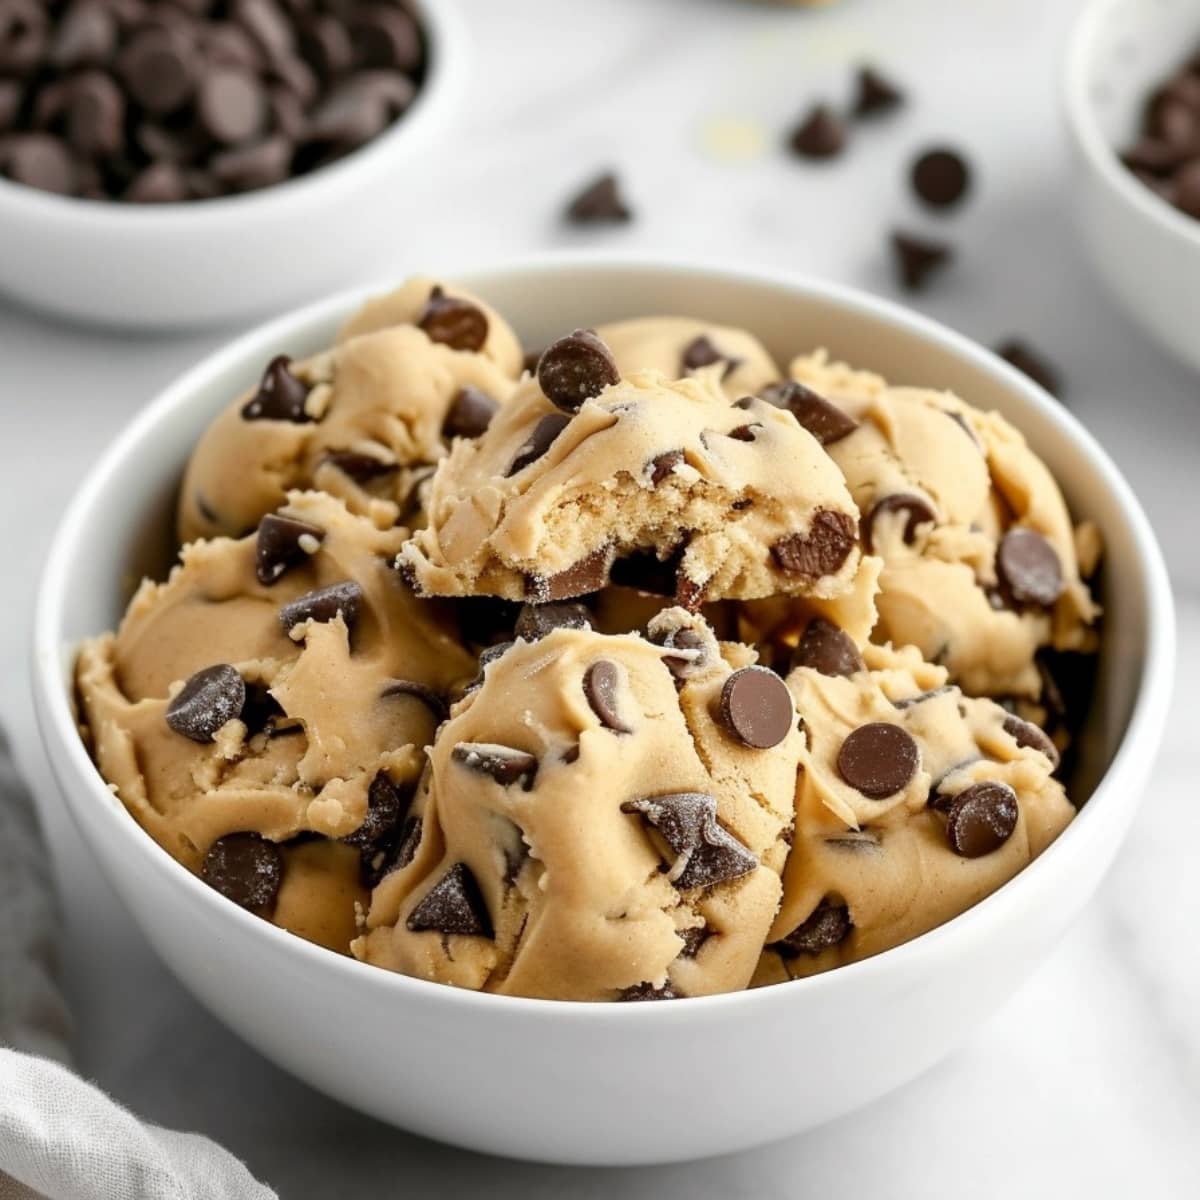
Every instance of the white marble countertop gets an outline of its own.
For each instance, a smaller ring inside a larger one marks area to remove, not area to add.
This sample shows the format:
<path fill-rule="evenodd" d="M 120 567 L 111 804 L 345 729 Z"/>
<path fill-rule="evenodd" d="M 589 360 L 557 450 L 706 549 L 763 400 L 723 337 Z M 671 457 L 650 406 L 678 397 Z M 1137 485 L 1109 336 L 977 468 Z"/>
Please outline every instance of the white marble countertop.
<path fill-rule="evenodd" d="M 960 261 L 920 307 L 987 343 L 1021 333 L 1061 364 L 1074 410 L 1125 469 L 1163 541 L 1180 602 L 1180 682 L 1200 679 L 1200 557 L 1195 553 L 1200 439 L 1200 380 L 1161 355 L 1101 294 L 1071 229 L 1071 176 L 1056 104 L 1057 58 L 1078 0 L 950 3 L 945 0 L 850 0 L 838 10 L 811 15 L 717 0 L 463 1 L 474 24 L 474 84 L 451 160 L 420 181 L 429 219 L 381 248 L 378 272 L 437 271 L 555 246 L 583 245 L 733 259 L 830 277 L 894 295 L 883 236 L 894 221 L 942 233 L 961 244 Z M 49 535 L 74 483 L 113 432 L 158 388 L 226 335 L 147 340 L 63 327 L 0 305 L 0 537 L 6 550 L 0 637 L 0 713 L 41 796 L 68 917 L 64 960 L 83 1070 L 147 1118 L 220 1138 L 287 1198 L 400 1191 L 413 1196 L 686 1196 L 991 1197 L 1053 1194 L 1195 1196 L 1200 1170 L 1200 964 L 1194 945 L 1200 906 L 1194 731 L 1182 705 L 1174 712 L 1159 766 L 1132 836 L 1086 917 L 969 1047 L 908 1088 L 830 1127 L 753 1154 L 688 1166 L 600 1173 L 509 1164 L 437 1146 L 385 1128 L 319 1096 L 266 1063 L 204 1013 L 161 967 L 103 882 L 51 792 L 28 706 L 25 657 L 34 583 Z M 851 62 L 874 59 L 911 87 L 914 102 L 902 116 L 864 131 L 844 160 L 827 167 L 803 166 L 774 150 L 736 163 L 711 152 L 713 122 L 744 121 L 776 138 L 811 99 L 845 95 Z M 961 143 L 980 168 L 972 202 L 950 219 L 921 218 L 902 184 L 901 165 L 929 139 Z M 630 227 L 568 235 L 556 222 L 560 198 L 599 166 L 619 166 L 639 217 Z"/>

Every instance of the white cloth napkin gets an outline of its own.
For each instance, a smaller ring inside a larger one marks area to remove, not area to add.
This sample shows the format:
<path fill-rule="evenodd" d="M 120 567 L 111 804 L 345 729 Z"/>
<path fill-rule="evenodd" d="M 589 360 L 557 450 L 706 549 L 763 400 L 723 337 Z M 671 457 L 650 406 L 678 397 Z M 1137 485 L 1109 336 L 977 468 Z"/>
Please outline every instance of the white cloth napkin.
<path fill-rule="evenodd" d="M 277 1193 L 256 1182 L 240 1162 L 206 1138 L 147 1125 L 70 1071 L 69 1018 L 56 981 L 57 914 L 48 862 L 31 798 L 17 774 L 6 740 L 0 731 L 0 1200 L 25 1200 L 29 1197 L 66 1200 L 271 1200 Z"/>

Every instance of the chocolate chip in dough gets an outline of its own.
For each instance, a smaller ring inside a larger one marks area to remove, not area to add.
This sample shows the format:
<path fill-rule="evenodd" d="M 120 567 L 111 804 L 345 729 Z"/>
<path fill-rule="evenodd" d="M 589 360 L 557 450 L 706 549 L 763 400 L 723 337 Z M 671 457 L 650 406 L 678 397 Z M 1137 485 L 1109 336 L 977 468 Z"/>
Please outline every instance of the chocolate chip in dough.
<path fill-rule="evenodd" d="M 566 218 L 571 224 L 580 225 L 623 223 L 631 220 L 632 214 L 621 193 L 620 186 L 615 173 L 606 172 L 585 186 L 569 203 L 566 210 Z"/>
<path fill-rule="evenodd" d="M 682 681 L 702 668 L 706 662 L 706 642 L 702 635 L 693 629 L 685 627 L 670 631 L 656 639 L 656 643 L 673 652 L 663 656 L 662 661 L 677 681 Z"/>
<path fill-rule="evenodd" d="M 386 461 L 372 454 L 360 451 L 342 450 L 334 450 L 326 454 L 322 460 L 334 466 L 358 485 L 362 486 L 378 478 L 395 474 L 399 469 L 398 463 Z"/>
<path fill-rule="evenodd" d="M 679 449 L 665 452 L 655 457 L 648 465 L 651 486 L 656 487 L 663 483 L 668 477 L 674 473 L 676 467 L 683 464 L 685 457 L 683 450 Z"/>
<path fill-rule="evenodd" d="M 529 642 L 538 641 L 557 629 L 591 629 L 593 620 L 588 609 L 581 603 L 562 602 L 542 604 L 525 604 L 517 617 L 514 630 L 515 636 Z"/>
<path fill-rule="evenodd" d="M 911 180 L 914 191 L 920 200 L 929 207 L 940 209 L 953 207 L 963 199 L 970 186 L 970 169 L 962 155 L 951 149 L 938 147 L 924 152 L 915 161 L 911 169 Z"/>
<path fill-rule="evenodd" d="M 854 929 L 847 906 L 832 903 L 827 899 L 821 901 L 815 910 L 802 924 L 770 947 L 786 960 L 803 955 L 815 956 L 842 943 Z"/>
<path fill-rule="evenodd" d="M 590 665 L 584 676 L 583 683 L 584 692 L 590 706 L 605 728 L 620 734 L 632 733 L 634 728 L 622 718 L 619 710 L 618 697 L 621 677 L 619 668 L 611 661 L 602 659 Z"/>
<path fill-rule="evenodd" d="M 676 931 L 683 942 L 683 947 L 679 954 L 681 958 L 694 959 L 703 945 L 710 937 L 715 936 L 705 923 L 683 930 Z"/>
<path fill-rule="evenodd" d="M 1012 835 L 1016 827 L 1019 814 L 1017 795 L 1010 786 L 1000 782 L 987 781 L 973 784 L 953 798 L 948 808 L 946 835 L 951 848 L 957 854 L 966 858 L 978 858 L 991 853 L 1000 848 Z"/>
<path fill-rule="evenodd" d="M 789 135 L 789 147 L 798 156 L 809 159 L 827 159 L 838 155 L 844 150 L 846 139 L 846 128 L 844 123 L 826 104 L 815 105 Z"/>
<path fill-rule="evenodd" d="M 778 567 L 785 573 L 814 581 L 839 570 L 850 555 L 858 539 L 857 522 L 848 514 L 831 510 L 820 510 L 814 515 L 810 531 L 806 534 L 796 533 L 777 540 L 771 547 L 771 553 Z"/>
<path fill-rule="evenodd" d="M 608 547 L 600 547 L 569 567 L 550 577 L 534 576 L 527 577 L 526 584 L 527 595 L 537 604 L 568 599 L 594 593 L 608 582 L 611 553 Z"/>
<path fill-rule="evenodd" d="M 874 504 L 863 521 L 862 530 L 864 544 L 869 552 L 877 551 L 874 536 L 875 524 L 880 516 L 886 514 L 904 514 L 903 539 L 906 545 L 913 544 L 919 526 L 936 522 L 936 513 L 928 500 L 916 494 L 893 494 L 882 498 Z"/>
<path fill-rule="evenodd" d="M 445 439 L 460 438 L 475 439 L 486 431 L 499 408 L 498 402 L 480 389 L 471 385 L 466 385 L 458 391 L 452 401 L 443 425 L 442 434 Z"/>
<path fill-rule="evenodd" d="M 1037 725 L 1014 714 L 1010 714 L 1005 717 L 1003 727 L 1006 733 L 1013 737 L 1019 747 L 1032 749 L 1044 755 L 1056 769 L 1060 763 L 1060 754 L 1058 748 L 1048 735 Z"/>
<path fill-rule="evenodd" d="M 707 335 L 700 335 L 685 346 L 681 355 L 681 365 L 684 372 L 691 372 L 720 363 L 724 364 L 722 379 L 726 377 L 742 363 L 742 359 L 722 353 Z"/>
<path fill-rule="evenodd" d="M 923 289 L 931 275 L 949 264 L 953 256 L 953 249 L 950 244 L 900 231 L 894 231 L 891 236 L 891 244 L 900 281 L 907 290 L 915 292 Z"/>
<path fill-rule="evenodd" d="M 333 621 L 340 614 L 349 630 L 353 630 L 359 616 L 364 597 L 363 588 L 356 582 L 347 580 L 309 592 L 282 606 L 279 611 L 279 621 L 285 633 L 290 633 L 297 626 L 307 621 L 326 623 Z"/>
<path fill-rule="evenodd" d="M 534 755 L 511 747 L 492 743 L 464 743 L 456 744 L 452 751 L 452 759 L 469 770 L 486 775 L 505 788 L 519 781 L 527 792 L 532 786 L 538 767 L 538 760 Z"/>
<path fill-rule="evenodd" d="M 325 530 L 314 524 L 279 512 L 264 516 L 259 525 L 256 540 L 256 576 L 261 584 L 268 587 L 278 581 L 290 567 L 306 561 L 319 550 L 325 536 Z"/>
<path fill-rule="evenodd" d="M 453 865 L 446 873 L 425 895 L 408 916 L 405 927 L 412 932 L 435 932 L 445 935 L 477 936 L 490 939 L 494 937 L 492 925 L 486 905 L 474 876 L 466 864 L 460 862 Z"/>
<path fill-rule="evenodd" d="M 512 476 L 543 457 L 570 422 L 570 417 L 561 413 L 550 413 L 541 417 L 528 438 L 521 446 L 508 471 L 508 477 Z"/>
<path fill-rule="evenodd" d="M 229 664 L 216 664 L 194 673 L 168 704 L 165 715 L 166 723 L 173 731 L 199 743 L 211 742 L 219 730 L 229 721 L 239 717 L 246 699 L 245 683 L 237 669 Z"/>
<path fill-rule="evenodd" d="M 394 679 L 381 691 L 381 698 L 386 699 L 404 696 L 411 697 L 423 704 L 438 721 L 444 720 L 449 715 L 445 699 L 434 689 L 418 681 L 403 679 Z"/>
<path fill-rule="evenodd" d="M 257 392 L 241 410 L 242 418 L 247 421 L 262 420 L 277 420 L 295 423 L 307 423 L 312 420 L 305 407 L 310 388 L 291 372 L 291 359 L 283 354 L 272 359 L 265 370 Z"/>
<path fill-rule="evenodd" d="M 788 381 L 783 383 L 770 385 L 760 393 L 760 398 L 776 407 L 789 410 L 802 427 L 806 429 L 821 445 L 828 446 L 853 433 L 858 427 L 858 423 L 841 409 L 804 385 L 795 381 Z"/>
<path fill-rule="evenodd" d="M 769 749 L 783 741 L 792 728 L 795 712 L 790 692 L 782 680 L 772 671 L 762 666 L 748 666 L 732 673 L 725 682 L 721 692 L 719 708 L 720 720 L 725 729 L 745 745 L 757 749 Z"/>
<path fill-rule="evenodd" d="M 242 907 L 252 911 L 268 910 L 276 899 L 283 876 L 283 856 L 277 845 L 254 832 L 238 832 L 221 837 L 209 847 L 201 867 L 201 878 L 212 888 Z"/>
<path fill-rule="evenodd" d="M 1053 606 L 1062 594 L 1065 586 L 1059 557 L 1047 539 L 1032 529 L 1017 526 L 1007 531 L 1001 540 L 996 556 L 996 571 L 1006 592 L 1017 604 L 1048 608 Z"/>
<path fill-rule="evenodd" d="M 478 306 L 464 299 L 447 295 L 440 286 L 435 285 L 417 323 L 431 340 L 459 351 L 479 352 L 487 340 L 489 325 L 487 316 Z"/>
<path fill-rule="evenodd" d="M 618 995 L 618 1002 L 647 1002 L 679 999 L 683 998 L 669 983 L 660 988 L 655 987 L 648 982 L 644 982 L 624 989 Z"/>
<path fill-rule="evenodd" d="M 920 757 L 918 746 L 911 736 L 899 726 L 882 722 L 864 724 L 851 732 L 844 741 L 838 755 L 837 763 L 839 774 L 846 783 L 870 799 L 882 800 L 904 789 L 919 769 Z"/>
<path fill-rule="evenodd" d="M 864 65 L 859 68 L 857 75 L 857 95 L 853 107 L 853 114 L 859 118 L 872 117 L 893 111 L 904 105 L 906 97 L 902 91 L 876 68 L 870 65 Z"/>
<path fill-rule="evenodd" d="M 567 413 L 575 413 L 587 399 L 597 397 L 607 388 L 619 382 L 620 376 L 615 360 L 607 345 L 592 331 L 580 329 L 556 341 L 543 353 L 537 368 L 538 383 L 546 397 L 557 407 Z"/>
<path fill-rule="evenodd" d="M 381 771 L 376 774 L 368 788 L 368 808 L 363 821 L 358 828 L 341 839 L 346 844 L 361 849 L 375 846 L 396 831 L 411 802 L 411 793 L 407 794 L 399 788 L 385 772 Z"/>
<path fill-rule="evenodd" d="M 808 667 L 823 675 L 834 677 L 843 676 L 847 677 L 865 669 L 861 654 L 853 639 L 836 625 L 822 618 L 814 618 L 807 625 L 792 658 L 791 667 Z"/>
<path fill-rule="evenodd" d="M 1062 393 L 1061 378 L 1057 370 L 1038 352 L 1021 340 L 1011 339 L 996 347 L 996 353 L 1031 379 L 1051 395 L 1060 398 Z"/>

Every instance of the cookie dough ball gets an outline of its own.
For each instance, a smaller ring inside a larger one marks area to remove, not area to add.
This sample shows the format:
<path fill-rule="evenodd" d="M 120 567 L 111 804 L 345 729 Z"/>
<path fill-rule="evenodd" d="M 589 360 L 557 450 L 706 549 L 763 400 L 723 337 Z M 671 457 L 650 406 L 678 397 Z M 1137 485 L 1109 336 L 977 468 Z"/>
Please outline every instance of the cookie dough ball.
<path fill-rule="evenodd" d="M 426 595 L 489 595 L 542 602 L 593 593 L 609 582 L 667 594 L 691 610 L 717 599 L 795 594 L 854 604 L 870 586 L 858 548 L 858 514 L 837 468 L 813 437 L 786 412 L 755 398 L 730 404 L 711 373 L 671 383 L 650 372 L 619 380 L 607 352 L 592 334 L 578 334 L 557 344 L 565 361 L 592 356 L 583 402 L 575 391 L 560 392 L 543 356 L 538 380 L 527 380 L 480 439 L 457 443 L 431 482 L 427 525 L 404 547 L 400 563 Z"/>
<path fill-rule="evenodd" d="M 144 582 L 116 632 L 85 643 L 76 666 L 81 716 L 98 768 L 134 817 L 169 853 L 231 897 L 305 936 L 347 950 L 356 900 L 363 903 L 378 847 L 399 831 L 384 818 L 418 782 L 424 747 L 445 713 L 446 697 L 472 676 L 474 665 L 434 606 L 415 600 L 390 565 L 406 530 L 380 530 L 330 496 L 298 492 L 246 539 L 192 542 L 165 583 Z"/>
<path fill-rule="evenodd" d="M 671 381 L 708 370 L 714 373 L 726 395 L 732 400 L 754 394 L 780 379 L 780 371 L 758 339 L 748 332 L 737 328 L 709 324 L 689 318 L 647 317 L 598 326 L 595 333 L 609 347 L 622 377 L 641 371 L 655 371 Z"/>
<path fill-rule="evenodd" d="M 998 414 L 979 412 L 950 393 L 887 385 L 880 377 L 835 363 L 818 354 L 795 360 L 791 376 L 811 392 L 787 400 L 806 409 L 811 427 L 824 430 L 826 448 L 843 473 L 861 513 L 864 548 L 883 558 L 875 641 L 916 645 L 926 658 L 945 665 L 952 680 L 970 694 L 1038 701 L 1045 687 L 1038 660 L 1040 649 L 1092 654 L 1099 610 L 1084 579 L 1097 567 L 1100 536 L 1090 523 L 1074 527 L 1058 484 L 1018 431 Z"/>
<path fill-rule="evenodd" d="M 873 955 L 918 936 L 969 908 L 1019 872 L 1063 831 L 1075 812 L 1053 774 L 1058 755 L 1044 734 L 987 699 L 968 697 L 948 682 L 945 670 L 922 661 L 914 648 L 867 647 L 863 668 L 849 675 L 826 675 L 813 668 L 799 668 L 787 679 L 809 736 L 800 774 L 794 844 L 784 875 L 784 895 L 755 981 L 760 984 L 807 975 Z"/>
<path fill-rule="evenodd" d="M 451 298 L 430 299 L 428 281 L 416 280 L 393 295 L 370 303 L 347 327 L 335 348 L 299 363 L 280 356 L 267 363 L 260 383 L 219 416 L 198 444 L 187 469 L 180 499 L 177 533 L 182 543 L 202 537 L 239 536 L 254 528 L 262 516 L 280 506 L 289 490 L 316 487 L 342 497 L 354 511 L 369 516 L 383 528 L 411 518 L 415 490 L 455 437 L 477 437 L 510 394 L 522 366 L 514 334 L 478 301 L 455 296 L 453 313 L 442 313 Z M 489 354 L 488 338 L 498 345 Z"/>
<path fill-rule="evenodd" d="M 421 978 L 502 994 L 593 1001 L 662 999 L 735 990 L 747 985 L 778 904 L 801 740 L 788 690 L 775 674 L 753 665 L 751 650 L 720 646 L 702 621 L 674 608 L 656 618 L 654 642 L 635 636 L 605 636 L 584 628 L 558 627 L 532 643 L 521 639 L 487 665 L 482 685 L 468 693 L 439 733 L 413 813 L 402 864 L 374 890 L 364 936 L 353 945 L 358 958 Z"/>

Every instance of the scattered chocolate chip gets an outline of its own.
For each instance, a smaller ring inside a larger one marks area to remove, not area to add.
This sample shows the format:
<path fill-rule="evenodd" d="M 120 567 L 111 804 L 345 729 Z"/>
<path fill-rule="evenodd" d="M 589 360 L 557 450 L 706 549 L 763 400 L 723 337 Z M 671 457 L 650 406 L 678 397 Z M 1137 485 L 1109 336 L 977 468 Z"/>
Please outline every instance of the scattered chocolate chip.
<path fill-rule="evenodd" d="M 1013 339 L 1003 343 L 996 348 L 996 353 L 1031 379 L 1046 391 L 1056 397 L 1061 397 L 1061 380 L 1058 372 L 1047 360 L 1023 341 Z"/>
<path fill-rule="evenodd" d="M 368 807 L 363 821 L 358 828 L 340 840 L 360 850 L 374 847 L 395 833 L 411 802 L 411 793 L 405 794 L 384 771 L 380 771 L 374 777 L 368 789 Z"/>
<path fill-rule="evenodd" d="M 894 231 L 890 238 L 900 281 L 906 289 L 916 292 L 923 289 L 929 277 L 937 270 L 949 264 L 953 255 L 953 249 L 948 243 L 921 237 L 901 231 Z"/>
<path fill-rule="evenodd" d="M 792 658 L 792 667 L 806 667 L 828 676 L 850 676 L 865 669 L 861 654 L 853 639 L 836 625 L 822 618 L 813 618 L 806 627 Z"/>
<path fill-rule="evenodd" d="M 221 837 L 209 847 L 201 867 L 201 878 L 213 889 L 242 907 L 252 911 L 263 911 L 274 904 L 283 876 L 283 855 L 276 844 L 253 832 L 238 832 Z"/>
<path fill-rule="evenodd" d="M 643 798 L 622 803 L 621 812 L 641 815 L 661 836 L 677 857 L 667 876 L 680 891 L 695 887 L 709 887 L 739 878 L 758 868 L 758 859 L 717 821 L 717 801 L 710 795 L 699 793 L 675 793 Z"/>
<path fill-rule="evenodd" d="M 644 982 L 621 990 L 618 996 L 618 1002 L 641 1002 L 671 1000 L 683 998 L 669 983 L 660 988 L 656 988 L 648 982 Z"/>
<path fill-rule="evenodd" d="M 169 702 L 165 715 L 166 723 L 173 731 L 199 743 L 211 742 L 219 730 L 229 721 L 239 717 L 246 699 L 246 689 L 241 675 L 232 665 L 218 664 L 198 671 L 187 680 L 183 687 Z"/>
<path fill-rule="evenodd" d="M 622 197 L 618 180 L 614 173 L 607 172 L 590 182 L 571 200 L 566 210 L 566 218 L 571 224 L 584 225 L 628 222 L 633 215 Z"/>
<path fill-rule="evenodd" d="M 322 460 L 331 464 L 361 487 L 375 479 L 395 474 L 399 469 L 398 463 L 386 461 L 372 454 L 359 451 L 343 450 L 335 450 L 327 453 Z"/>
<path fill-rule="evenodd" d="M 656 487 L 662 483 L 674 472 L 675 468 L 683 463 L 685 458 L 684 452 L 680 449 L 666 452 L 655 457 L 648 465 L 649 469 L 651 486 Z"/>
<path fill-rule="evenodd" d="M 939 209 L 952 207 L 961 201 L 970 186 L 970 173 L 968 165 L 964 158 L 954 150 L 943 148 L 934 148 L 920 155 L 913 164 L 911 171 L 912 186 L 919 199 L 928 206 Z"/>
<path fill-rule="evenodd" d="M 526 582 L 527 593 L 532 601 L 538 604 L 588 595 L 599 590 L 608 580 L 610 553 L 608 548 L 602 547 L 566 569 L 550 577 L 529 577 Z"/>
<path fill-rule="evenodd" d="M 486 905 L 474 876 L 466 863 L 454 863 L 446 873 L 425 895 L 408 916 L 405 927 L 412 932 L 435 932 L 445 935 L 477 936 L 490 939 L 494 937 L 492 925 Z"/>
<path fill-rule="evenodd" d="M 563 628 L 576 629 L 589 629 L 593 626 L 590 611 L 581 603 L 565 603 L 527 604 L 523 606 L 517 618 L 514 630 L 515 636 L 529 642 L 538 641 L 557 629 Z"/>
<path fill-rule="evenodd" d="M 996 570 L 1002 585 L 1016 604 L 1051 608 L 1062 594 L 1065 586 L 1060 561 L 1054 549 L 1045 537 L 1030 528 L 1016 527 L 1006 531 L 996 552 Z"/>
<path fill-rule="evenodd" d="M 586 671 L 583 681 L 584 692 L 590 706 L 603 725 L 614 732 L 624 734 L 633 732 L 633 728 L 620 715 L 617 696 L 621 678 L 619 668 L 611 661 L 602 659 L 592 664 Z"/>
<path fill-rule="evenodd" d="M 421 702 L 433 715 L 439 721 L 443 720 L 449 715 L 445 699 L 431 687 L 413 680 L 395 679 L 385 686 L 380 696 L 385 699 L 402 696 L 409 696 Z"/>
<path fill-rule="evenodd" d="M 937 519 L 936 513 L 929 501 L 920 495 L 912 494 L 892 494 L 882 498 L 873 505 L 862 523 L 862 533 L 864 544 L 869 552 L 875 553 L 877 549 L 874 535 L 876 522 L 883 514 L 900 514 L 904 516 L 903 537 L 905 544 L 912 546 L 919 526 L 935 523 Z"/>
<path fill-rule="evenodd" d="M 279 611 L 279 620 L 284 632 L 289 634 L 294 628 L 307 621 L 322 623 L 331 622 L 340 614 L 349 630 L 353 630 L 359 616 L 364 597 L 363 590 L 357 582 L 347 580 L 312 591 L 293 600 L 282 606 Z"/>
<path fill-rule="evenodd" d="M 849 936 L 853 929 L 847 906 L 832 903 L 827 899 L 821 901 L 815 910 L 802 924 L 771 947 L 785 959 L 795 958 L 801 955 L 817 955 L 840 944 Z"/>
<path fill-rule="evenodd" d="M 309 522 L 280 513 L 266 515 L 259 524 L 256 542 L 256 576 L 261 584 L 268 587 L 278 581 L 290 567 L 306 561 L 317 552 L 325 536 L 325 530 Z"/>
<path fill-rule="evenodd" d="M 700 335 L 691 341 L 682 351 L 681 360 L 682 370 L 687 373 L 720 363 L 724 364 L 722 379 L 726 377 L 742 363 L 743 359 L 722 353 L 707 335 Z"/>
<path fill-rule="evenodd" d="M 278 420 L 296 423 L 307 423 L 312 420 L 305 407 L 310 388 L 291 372 L 291 358 L 279 354 L 268 364 L 256 393 L 241 410 L 242 418 L 247 421 L 260 420 Z"/>
<path fill-rule="evenodd" d="M 538 364 L 537 375 L 539 386 L 550 401 L 566 413 L 575 413 L 587 399 L 600 395 L 605 389 L 619 382 L 620 376 L 615 360 L 606 344 L 591 330 L 576 330 L 571 334 L 557 340 L 544 352 Z"/>
<path fill-rule="evenodd" d="M 904 93 L 877 69 L 869 65 L 865 65 L 859 68 L 857 75 L 857 95 L 853 108 L 854 115 L 860 118 L 869 117 L 882 114 L 903 106 L 905 99 Z"/>
<path fill-rule="evenodd" d="M 561 413 L 552 413 L 542 416 L 528 438 L 521 446 L 508 471 L 508 476 L 511 477 L 543 457 L 570 422 L 570 417 Z"/>
<path fill-rule="evenodd" d="M 570 765 L 578 761 L 581 752 L 579 744 L 577 742 L 562 753 L 560 761 L 565 764 Z"/>
<path fill-rule="evenodd" d="M 811 159 L 827 159 L 840 154 L 844 148 L 846 140 L 846 128 L 844 123 L 827 105 L 817 104 L 790 133 L 789 144 L 793 152 L 799 156 Z"/>
<path fill-rule="evenodd" d="M 519 781 L 527 792 L 532 787 L 538 766 L 537 758 L 533 755 L 507 746 L 490 743 L 459 743 L 452 749 L 452 760 L 471 770 L 486 775 L 502 786 L 509 786 Z"/>
<path fill-rule="evenodd" d="M 1032 749 L 1044 755 L 1056 769 L 1060 763 L 1060 754 L 1056 745 L 1040 727 L 1013 714 L 1005 717 L 1003 727 L 1006 733 L 1013 737 L 1019 747 Z"/>
<path fill-rule="evenodd" d="M 747 746 L 759 749 L 768 749 L 781 743 L 790 731 L 796 714 L 790 693 L 780 677 L 766 667 L 750 666 L 734 672 L 726 680 L 721 693 L 719 710 L 721 722 L 727 731 Z"/>
<path fill-rule="evenodd" d="M 888 723 L 876 722 L 860 726 L 846 737 L 839 752 L 837 762 L 839 773 L 846 783 L 870 799 L 882 800 L 902 790 L 917 772 L 920 761 L 920 752 L 914 739 L 901 727 Z"/>
<path fill-rule="evenodd" d="M 684 930 L 676 931 L 683 942 L 683 946 L 678 957 L 694 959 L 705 942 L 713 935 L 707 925 L 702 924 Z"/>
<path fill-rule="evenodd" d="M 480 351 L 486 342 L 489 326 L 487 316 L 478 306 L 464 299 L 447 295 L 440 286 L 435 285 L 417 323 L 432 341 L 447 345 L 456 350 L 474 352 Z"/>
<path fill-rule="evenodd" d="M 804 385 L 792 380 L 779 384 L 770 385 L 760 393 L 760 398 L 776 407 L 788 410 L 805 429 L 824 446 L 832 444 L 854 432 L 859 424 L 841 409 Z"/>
<path fill-rule="evenodd" d="M 449 408 L 442 429 L 443 438 L 450 439 L 458 437 L 475 439 L 486 431 L 499 407 L 498 402 L 480 389 L 467 384 L 457 392 Z"/>
<path fill-rule="evenodd" d="M 831 510 L 819 510 L 813 517 L 811 528 L 807 534 L 795 533 L 778 540 L 771 546 L 771 553 L 778 567 L 785 573 L 814 581 L 839 570 L 849 557 L 858 539 L 857 522 L 848 514 Z"/>
<path fill-rule="evenodd" d="M 1000 782 L 986 781 L 972 785 L 953 798 L 947 810 L 946 837 L 953 851 L 962 857 L 975 858 L 984 856 L 997 850 L 1010 838 L 1016 827 L 1019 814 L 1017 795 L 1009 785 Z"/>

